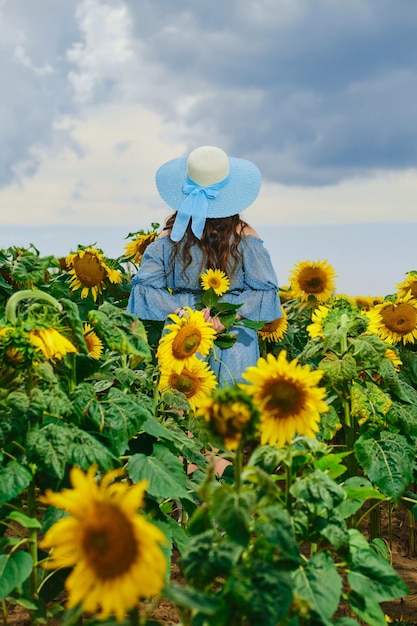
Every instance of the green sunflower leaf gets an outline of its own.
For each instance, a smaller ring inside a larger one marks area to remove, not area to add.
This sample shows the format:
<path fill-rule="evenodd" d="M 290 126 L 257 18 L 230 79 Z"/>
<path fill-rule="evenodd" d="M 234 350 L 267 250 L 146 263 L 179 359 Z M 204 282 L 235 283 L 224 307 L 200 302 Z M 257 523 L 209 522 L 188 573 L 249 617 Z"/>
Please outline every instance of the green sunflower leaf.
<path fill-rule="evenodd" d="M 81 426 L 87 429 L 91 428 L 98 432 L 112 452 L 119 455 L 125 452 L 128 446 L 129 440 L 141 430 L 142 425 L 147 418 L 153 416 L 154 406 L 152 400 L 142 394 L 135 396 L 126 394 L 118 388 L 111 388 L 107 396 L 103 399 L 90 401 L 83 414 Z"/>
<path fill-rule="evenodd" d="M 349 595 L 348 601 L 351 608 L 356 615 L 367 624 L 374 626 L 386 626 L 387 622 L 384 613 L 378 603 L 372 598 L 355 591 L 352 591 Z"/>
<path fill-rule="evenodd" d="M 228 580 L 227 599 L 231 596 L 236 606 L 242 607 L 244 612 L 248 619 L 247 623 L 265 626 L 274 626 L 285 623 L 293 601 L 292 582 L 289 572 L 283 571 L 276 567 L 273 562 L 266 562 L 259 559 L 253 559 L 250 572 L 238 571 L 236 576 Z M 225 624 L 230 624 L 232 620 L 228 620 Z"/>
<path fill-rule="evenodd" d="M 127 354 L 145 360 L 151 360 L 151 351 L 148 342 L 144 325 L 139 319 L 132 315 L 109 303 L 105 303 L 97 310 L 90 310 L 88 314 L 88 319 L 92 324 L 96 333 L 105 343 L 110 350 L 115 351 L 121 354 Z"/>
<path fill-rule="evenodd" d="M 402 434 L 410 438 L 413 438 L 417 436 L 417 405 L 405 405 L 395 401 L 387 414 L 387 420 L 390 425 L 397 427 Z"/>
<path fill-rule="evenodd" d="M 382 431 L 378 438 L 366 438 L 363 434 L 356 442 L 354 448 L 357 459 L 370 481 L 378 487 L 382 492 L 391 497 L 396 504 L 412 479 L 415 454 L 415 447 L 411 445 L 403 435 L 398 434 L 387 431 Z"/>
<path fill-rule="evenodd" d="M 173 583 L 164 590 L 164 595 L 178 606 L 186 608 L 193 611 L 197 611 L 204 615 L 214 615 L 221 605 L 218 598 L 213 598 L 202 592 Z"/>
<path fill-rule="evenodd" d="M 250 537 L 250 529 L 251 515 L 256 498 L 256 494 L 252 491 L 242 491 L 238 493 L 232 485 L 224 484 L 216 489 L 213 494 L 213 502 L 212 509 L 213 515 L 219 524 L 228 534 L 231 539 L 240 545 L 245 546 L 248 544 Z"/>
<path fill-rule="evenodd" d="M 217 346 L 221 349 L 227 349 L 231 347 L 235 344 L 237 339 L 237 335 L 232 333 L 222 333 L 216 337 L 214 341 L 216 346 Z"/>
<path fill-rule="evenodd" d="M 331 511 L 344 500 L 345 496 L 344 489 L 328 476 L 326 473 L 319 470 L 316 470 L 307 474 L 302 478 L 293 483 L 291 489 L 291 493 L 298 499 L 304 501 L 312 513 L 315 513 L 318 505 L 323 510 Z"/>
<path fill-rule="evenodd" d="M 54 256 L 40 257 L 36 255 L 26 252 L 26 254 L 18 256 L 13 264 L 11 274 L 12 277 L 15 282 L 26 287 L 41 285 L 45 283 L 45 276 L 49 268 L 59 267 L 59 262 Z"/>
<path fill-rule="evenodd" d="M 22 491 L 28 487 L 32 479 L 32 474 L 28 469 L 17 461 L 12 461 L 0 468 L 0 505 L 1 505 L 12 500 L 19 495 Z"/>
<path fill-rule="evenodd" d="M 140 453 L 133 455 L 129 460 L 127 466 L 127 471 L 129 476 L 135 483 L 145 479 L 149 481 L 147 492 L 156 498 L 168 498 L 177 499 L 182 498 L 194 500 L 187 487 L 187 477 L 182 463 L 177 456 L 171 453 L 167 448 L 160 444 L 155 444 L 151 456 Z"/>
<path fill-rule="evenodd" d="M 348 382 L 354 379 L 357 375 L 356 361 L 350 353 L 346 354 L 340 359 L 335 355 L 332 354 L 327 356 L 320 361 L 319 369 L 325 372 L 325 376 L 331 385 L 337 385 L 344 382 Z"/>
<path fill-rule="evenodd" d="M 360 549 L 352 553 L 352 560 L 349 568 L 348 581 L 351 589 L 359 595 L 369 598 L 378 603 L 395 599 L 410 594 L 409 588 L 386 559 L 379 557 L 373 550 Z"/>
<path fill-rule="evenodd" d="M 73 432 L 71 428 L 64 423 L 56 424 L 51 423 L 40 429 L 33 430 L 28 433 L 26 441 L 27 454 L 29 462 L 35 464 L 39 470 L 47 475 L 60 480 L 64 477 L 65 469 L 72 440 Z"/>
<path fill-rule="evenodd" d="M 355 358 L 361 369 L 365 369 L 369 368 L 378 369 L 383 361 L 387 346 L 380 338 L 375 335 L 366 335 L 356 338 L 351 338 L 350 340 L 354 348 Z"/>
<path fill-rule="evenodd" d="M 323 624 L 331 624 L 331 619 L 339 604 L 342 588 L 342 581 L 331 555 L 326 552 L 321 552 L 313 555 L 308 562 L 305 567 L 300 567 L 294 574 L 295 591 L 308 602 L 314 610 L 323 620 Z"/>
<path fill-rule="evenodd" d="M 299 547 L 294 535 L 294 531 L 292 521 L 290 515 L 287 510 L 279 508 L 275 505 L 269 505 L 258 510 L 259 516 L 258 520 L 255 524 L 255 531 L 257 536 L 268 542 L 273 547 L 279 549 L 282 555 L 294 562 L 300 563 L 301 559 Z"/>
<path fill-rule="evenodd" d="M 141 427 L 142 431 L 156 438 L 156 440 L 168 442 L 167 446 L 173 452 L 177 453 L 185 458 L 190 463 L 196 463 L 202 470 L 207 466 L 207 458 L 200 452 L 202 445 L 200 441 L 194 437 L 191 438 L 180 430 L 169 429 L 159 423 L 156 419 L 152 417 L 145 420 Z"/>
<path fill-rule="evenodd" d="M 91 434 L 72 426 L 73 438 L 68 453 L 68 464 L 78 466 L 87 471 L 92 464 L 97 464 L 102 471 L 107 471 L 119 466 L 119 458 L 110 451 L 106 446 L 101 443 Z"/>
<path fill-rule="evenodd" d="M 71 338 L 77 347 L 78 351 L 84 354 L 88 354 L 88 349 L 84 338 L 83 327 L 83 323 L 80 317 L 78 305 L 73 301 L 66 299 L 61 299 L 60 302 L 63 308 L 63 314 L 62 312 L 63 322 L 66 323 L 71 329 L 71 333 L 73 336 Z"/>
<path fill-rule="evenodd" d="M 17 551 L 6 555 L 0 555 L 0 601 L 4 600 L 14 589 L 21 586 L 24 581 L 28 579 L 32 571 L 33 565 L 33 559 L 27 552 L 21 551 Z"/>

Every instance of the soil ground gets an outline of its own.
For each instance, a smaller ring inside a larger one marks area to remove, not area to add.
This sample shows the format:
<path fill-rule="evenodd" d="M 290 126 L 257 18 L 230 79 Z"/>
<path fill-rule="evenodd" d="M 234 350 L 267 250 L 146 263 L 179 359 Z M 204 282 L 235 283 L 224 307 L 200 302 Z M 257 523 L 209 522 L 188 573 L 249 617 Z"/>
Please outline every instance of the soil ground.
<path fill-rule="evenodd" d="M 392 534 L 391 555 L 392 565 L 410 589 L 410 594 L 403 598 L 382 604 L 383 612 L 392 619 L 394 623 L 402 620 L 409 626 L 417 626 L 417 540 L 417 527 L 416 522 L 410 530 L 409 518 L 406 509 L 402 507 L 394 508 L 392 516 Z M 175 606 L 164 600 L 159 605 L 152 615 L 153 619 L 159 622 L 163 626 L 174 626 L 180 623 L 180 615 Z M 26 611 L 20 607 L 9 606 L 7 626 L 31 626 L 31 621 Z M 172 577 L 177 582 L 181 582 L 182 577 L 175 557 L 172 564 Z M 381 517 L 382 530 L 381 537 L 388 543 L 387 521 L 383 511 Z M 48 621 L 47 626 L 61 626 L 61 620 L 52 619 Z M 5 624 L 0 614 L 0 625 Z"/>

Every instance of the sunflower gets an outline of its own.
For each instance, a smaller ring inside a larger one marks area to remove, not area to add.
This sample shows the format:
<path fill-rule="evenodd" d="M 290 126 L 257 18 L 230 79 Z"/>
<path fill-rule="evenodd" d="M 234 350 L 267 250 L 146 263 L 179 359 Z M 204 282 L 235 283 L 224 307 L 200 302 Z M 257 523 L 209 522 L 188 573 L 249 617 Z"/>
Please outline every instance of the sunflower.
<path fill-rule="evenodd" d="M 414 343 L 417 338 L 417 300 L 412 297 L 411 292 L 408 292 L 405 296 L 397 298 L 396 302 L 386 301 L 365 313 L 369 319 L 368 332 L 378 335 L 382 340 L 392 344 L 400 342 L 405 343 Z"/>
<path fill-rule="evenodd" d="M 311 319 L 312 323 L 308 325 L 306 329 L 311 339 L 317 337 L 324 338 L 324 333 L 323 322 L 325 318 L 329 315 L 330 309 L 324 305 L 320 305 L 313 311 Z"/>
<path fill-rule="evenodd" d="M 200 311 L 194 311 L 189 308 L 186 308 L 188 316 L 180 317 L 174 313 L 168 316 L 174 323 L 166 325 L 165 332 L 160 339 L 157 351 L 157 357 L 161 370 L 172 370 L 180 374 L 184 367 L 190 370 L 193 362 L 197 357 L 197 353 L 204 357 L 208 354 L 213 345 L 216 333 L 211 324 L 204 321 L 204 314 Z"/>
<path fill-rule="evenodd" d="M 259 358 L 256 366 L 248 367 L 242 376 L 249 384 L 243 387 L 253 396 L 254 402 L 259 407 L 261 414 L 260 430 L 261 438 L 261 444 L 266 444 L 283 446 L 286 442 L 290 443 L 292 439 L 297 432 L 301 435 L 313 436 L 319 429 L 320 414 L 330 410 L 324 400 L 326 392 L 324 388 L 317 387 L 324 372 L 310 370 L 308 365 L 302 366 L 298 364 L 297 359 L 287 362 L 286 351 L 282 350 L 277 357 L 269 353 L 266 358 Z"/>
<path fill-rule="evenodd" d="M 195 411 L 200 405 L 203 399 L 206 398 L 217 385 L 217 380 L 215 374 L 206 363 L 196 358 L 188 368 L 184 367 L 180 373 L 174 371 L 162 370 L 159 385 L 160 391 L 171 388 L 181 392 L 186 396 L 191 407 Z"/>
<path fill-rule="evenodd" d="M 356 303 L 354 301 L 353 297 L 347 294 L 343 293 L 335 293 L 331 298 L 331 303 L 333 308 L 356 307 Z"/>
<path fill-rule="evenodd" d="M 12 346 L 11 346 L 6 349 L 6 350 L 5 354 L 7 359 L 10 363 L 14 365 L 18 365 L 25 362 L 25 356 L 24 351 L 16 347 Z"/>
<path fill-rule="evenodd" d="M 59 520 L 49 529 L 40 545 L 44 549 L 52 549 L 49 560 L 43 565 L 47 569 L 74 567 L 65 583 L 68 594 L 68 609 L 80 605 L 88 613 L 99 613 L 99 618 L 103 620 L 113 614 L 119 622 L 123 620 L 125 613 L 134 607 L 139 599 L 158 595 L 163 587 L 167 564 L 160 546 L 166 543 L 165 535 L 136 511 L 143 503 L 147 481 L 142 481 L 132 486 L 124 482 L 114 482 L 122 470 L 112 471 L 103 476 L 100 484 L 95 480 L 96 467 L 92 466 L 85 474 L 78 466 L 71 469 L 70 478 L 73 489 L 64 489 L 57 494 L 48 489 L 41 499 L 43 503 L 66 510 L 70 515 Z"/>
<path fill-rule="evenodd" d="M 56 359 L 60 360 L 66 353 L 78 352 L 71 342 L 54 328 L 45 328 L 43 329 L 34 329 L 29 332 L 29 339 L 33 346 L 40 352 L 42 352 L 46 359 L 54 362 Z"/>
<path fill-rule="evenodd" d="M 258 336 L 263 340 L 270 342 L 276 342 L 282 340 L 288 328 L 288 316 L 284 308 L 282 308 L 282 317 L 276 319 L 271 322 L 265 324 L 258 332 Z"/>
<path fill-rule="evenodd" d="M 72 277 L 70 283 L 70 290 L 75 291 L 81 288 L 81 298 L 87 298 L 90 289 L 95 302 L 105 286 L 105 278 L 114 284 L 123 282 L 120 272 L 111 268 L 106 264 L 104 255 L 98 250 L 91 247 L 87 247 L 69 255 L 66 259 L 66 263 L 69 268 L 69 273 Z"/>
<path fill-rule="evenodd" d="M 221 296 L 228 291 L 230 284 L 230 280 L 228 276 L 222 271 L 218 269 L 207 269 L 201 276 L 201 283 L 203 290 L 207 290 L 212 288 L 216 295 Z"/>
<path fill-rule="evenodd" d="M 355 304 L 362 310 L 369 310 L 378 304 L 382 303 L 384 297 L 372 296 L 355 296 L 353 299 Z"/>
<path fill-rule="evenodd" d="M 303 301 L 308 301 L 309 297 L 313 297 L 320 302 L 324 302 L 330 298 L 335 288 L 335 281 L 336 275 L 332 266 L 326 260 L 314 262 L 310 261 L 298 262 L 295 266 L 290 275 L 291 290 L 295 298 L 299 298 Z"/>
<path fill-rule="evenodd" d="M 147 233 L 141 233 L 137 234 L 135 238 L 124 247 L 125 253 L 125 257 L 130 260 L 137 265 L 140 265 L 144 253 L 149 244 L 156 240 L 159 234 L 155 231 L 152 231 Z"/>
<path fill-rule="evenodd" d="M 88 351 L 88 355 L 92 358 L 97 360 L 101 357 L 103 350 L 103 343 L 94 331 L 90 323 L 85 322 L 83 325 L 83 333 L 85 342 L 87 346 Z"/>
<path fill-rule="evenodd" d="M 0 369 L 5 371 L 9 365 L 16 369 L 22 366 L 27 366 L 37 362 L 39 357 L 38 350 L 31 341 L 29 334 L 26 329 L 17 325 L 15 326 L 9 326 L 0 328 Z"/>
<path fill-rule="evenodd" d="M 290 285 L 286 285 L 278 288 L 278 293 L 281 303 L 284 303 L 290 300 L 294 299 L 294 294 L 293 294 Z"/>
<path fill-rule="evenodd" d="M 202 402 L 196 413 L 197 416 L 203 417 L 208 424 L 212 432 L 223 440 L 226 448 L 232 451 L 238 448 L 244 435 L 250 435 L 254 433 L 257 422 L 259 418 L 259 414 L 253 404 L 251 397 L 238 387 L 224 387 L 214 391 L 211 397 L 206 397 Z"/>
<path fill-rule="evenodd" d="M 388 348 L 387 349 L 384 356 L 390 360 L 393 364 L 396 371 L 399 371 L 402 364 L 403 364 L 396 352 Z"/>
<path fill-rule="evenodd" d="M 396 286 L 399 296 L 405 296 L 409 292 L 411 292 L 412 297 L 417 299 L 417 272 L 407 272 L 407 278 L 405 279 Z"/>

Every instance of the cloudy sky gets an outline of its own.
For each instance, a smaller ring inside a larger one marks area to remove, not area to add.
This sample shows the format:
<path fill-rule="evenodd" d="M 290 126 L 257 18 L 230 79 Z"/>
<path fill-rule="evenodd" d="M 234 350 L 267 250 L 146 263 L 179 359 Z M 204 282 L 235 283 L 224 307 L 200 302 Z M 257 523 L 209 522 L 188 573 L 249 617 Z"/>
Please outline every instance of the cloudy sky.
<path fill-rule="evenodd" d="M 356 294 L 384 295 L 392 292 L 408 270 L 417 269 L 416 247 L 417 235 L 417 0 L 175 0 L 0 0 L 0 63 L 2 82 L 0 105 L 0 246 L 35 244 L 42 253 L 64 255 L 81 244 L 97 243 L 108 256 L 121 256 L 127 234 L 163 221 L 169 212 L 154 187 L 154 172 L 163 161 L 186 154 L 200 144 L 219 145 L 231 155 L 253 160 L 264 174 L 260 198 L 243 214 L 268 245 L 281 284 L 287 283 L 289 273 L 296 261 L 326 259 L 336 268 L 338 290 Z"/>

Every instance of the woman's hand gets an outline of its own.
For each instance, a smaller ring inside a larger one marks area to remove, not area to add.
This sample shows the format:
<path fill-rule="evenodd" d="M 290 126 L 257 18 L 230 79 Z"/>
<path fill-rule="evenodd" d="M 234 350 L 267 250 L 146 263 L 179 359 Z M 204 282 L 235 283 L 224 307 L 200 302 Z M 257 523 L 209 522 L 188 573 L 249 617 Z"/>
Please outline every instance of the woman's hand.
<path fill-rule="evenodd" d="M 214 329 L 218 334 L 224 331 L 225 327 L 217 316 L 211 316 L 209 307 L 207 307 L 203 309 L 202 310 L 204 317 L 205 322 L 211 323 Z"/>
<path fill-rule="evenodd" d="M 174 314 L 181 318 L 184 317 L 189 317 L 188 313 L 184 308 L 180 307 L 174 311 Z"/>

